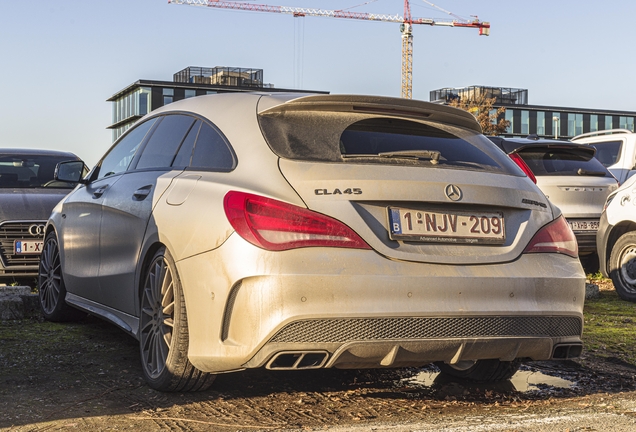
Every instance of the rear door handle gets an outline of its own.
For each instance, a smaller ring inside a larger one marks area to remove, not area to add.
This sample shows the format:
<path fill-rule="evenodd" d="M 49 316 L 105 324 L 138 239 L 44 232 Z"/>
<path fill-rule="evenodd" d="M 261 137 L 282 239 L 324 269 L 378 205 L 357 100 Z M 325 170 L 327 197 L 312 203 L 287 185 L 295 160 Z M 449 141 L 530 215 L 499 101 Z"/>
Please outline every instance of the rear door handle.
<path fill-rule="evenodd" d="M 105 186 L 102 186 L 93 192 L 93 198 L 100 198 L 106 190 L 108 187 L 108 185 L 103 185 Z"/>
<path fill-rule="evenodd" d="M 136 190 L 133 194 L 133 196 L 135 199 L 140 201 L 145 199 L 149 194 L 152 188 L 152 185 L 147 185 L 145 186 L 140 188 Z"/>

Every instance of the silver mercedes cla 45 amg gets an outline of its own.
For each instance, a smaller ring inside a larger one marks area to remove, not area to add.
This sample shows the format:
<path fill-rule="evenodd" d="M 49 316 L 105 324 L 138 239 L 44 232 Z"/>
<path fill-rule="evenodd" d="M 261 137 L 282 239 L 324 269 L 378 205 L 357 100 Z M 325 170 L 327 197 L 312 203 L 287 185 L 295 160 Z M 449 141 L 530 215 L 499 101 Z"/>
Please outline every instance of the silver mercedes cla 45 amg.
<path fill-rule="evenodd" d="M 376 368 L 418 366 L 435 362 L 445 374 L 481 382 L 510 378 L 521 360 L 565 359 L 580 356 L 585 275 L 577 258 L 577 242 L 563 217 L 513 161 L 483 135 L 472 114 L 452 108 L 418 101 L 366 96 L 236 93 L 191 98 L 156 109 L 123 135 L 86 177 L 79 179 L 77 161 L 58 165 L 57 179 L 81 184 L 55 208 L 47 224 L 39 279 L 41 307 L 46 318 L 58 321 L 73 319 L 78 309 L 109 320 L 139 340 L 144 375 L 151 387 L 169 392 L 208 389 L 216 373 L 263 367 L 274 370 L 329 368 Z"/>

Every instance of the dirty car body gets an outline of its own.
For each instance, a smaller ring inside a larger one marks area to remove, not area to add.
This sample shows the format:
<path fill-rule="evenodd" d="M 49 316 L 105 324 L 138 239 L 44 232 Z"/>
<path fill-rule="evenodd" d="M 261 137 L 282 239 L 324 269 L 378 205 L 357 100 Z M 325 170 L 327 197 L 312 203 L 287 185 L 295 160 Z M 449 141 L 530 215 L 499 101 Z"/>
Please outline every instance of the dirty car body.
<path fill-rule="evenodd" d="M 80 160 L 75 154 L 58 151 L 27 149 L 11 149 L 5 148 L 0 151 L 0 283 L 34 286 L 37 277 L 39 258 L 43 246 L 45 224 L 53 208 L 76 184 L 54 181 L 54 171 L 59 162 L 70 160 Z"/>
<path fill-rule="evenodd" d="M 207 389 L 214 373 L 264 367 L 273 369 L 417 367 L 434 361 L 450 373 L 471 379 L 492 380 L 508 376 L 519 358 L 540 359 L 578 357 L 581 345 L 584 275 L 577 257 L 575 237 L 559 213 L 525 174 L 484 136 L 470 113 L 424 102 L 381 97 L 253 93 L 204 96 L 176 102 L 156 110 L 121 137 L 77 189 L 56 207 L 48 224 L 41 278 L 43 310 L 49 319 L 66 320 L 71 306 L 106 318 L 139 339 L 144 374 L 152 387 L 164 390 Z M 60 262 L 60 289 L 55 290 L 55 262 Z"/>

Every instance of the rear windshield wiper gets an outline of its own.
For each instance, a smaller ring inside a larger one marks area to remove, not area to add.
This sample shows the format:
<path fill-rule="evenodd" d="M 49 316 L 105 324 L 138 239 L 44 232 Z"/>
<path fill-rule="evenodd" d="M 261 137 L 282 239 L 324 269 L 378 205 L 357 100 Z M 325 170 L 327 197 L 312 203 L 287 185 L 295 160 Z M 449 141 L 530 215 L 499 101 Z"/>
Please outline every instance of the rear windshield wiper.
<path fill-rule="evenodd" d="M 439 164 L 439 159 L 441 155 L 440 151 L 426 150 L 401 150 L 403 151 L 382 152 L 377 154 L 378 156 L 392 158 L 403 158 L 426 159 L 430 159 L 432 165 Z"/>
<path fill-rule="evenodd" d="M 596 176 L 603 177 L 607 174 L 603 171 L 594 171 L 586 170 L 582 168 L 579 168 L 577 172 L 578 175 L 585 176 Z"/>
<path fill-rule="evenodd" d="M 382 152 L 375 154 L 342 154 L 342 158 L 373 158 L 377 157 L 388 158 L 393 158 L 414 159 L 418 160 L 425 159 L 430 160 L 431 164 L 435 165 L 438 164 L 441 156 L 441 152 L 429 150 L 401 150 L 403 151 Z"/>

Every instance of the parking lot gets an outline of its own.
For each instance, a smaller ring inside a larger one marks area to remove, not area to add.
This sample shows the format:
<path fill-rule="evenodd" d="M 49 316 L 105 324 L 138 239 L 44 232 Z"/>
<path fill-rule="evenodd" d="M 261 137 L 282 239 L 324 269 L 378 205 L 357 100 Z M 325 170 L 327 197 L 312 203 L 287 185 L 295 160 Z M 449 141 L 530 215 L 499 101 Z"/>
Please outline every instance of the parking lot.
<path fill-rule="evenodd" d="M 583 336 L 587 349 L 578 361 L 526 363 L 513 379 L 497 385 L 470 385 L 465 382 L 442 380 L 434 367 L 375 370 L 345 370 L 329 369 L 299 372 L 256 370 L 220 375 L 210 391 L 198 393 L 163 393 L 150 389 L 142 378 L 137 342 L 110 324 L 90 317 L 72 325 L 49 323 L 36 318 L 3 322 L 0 326 L 0 426 L 3 430 L 156 430 L 160 428 L 175 430 L 318 430 L 327 427 L 345 430 L 448 430 L 624 430 L 630 430 L 636 419 L 636 368 L 625 342 Z M 607 327 L 606 323 L 596 327 L 595 321 L 603 318 L 593 312 L 607 310 L 606 315 L 611 317 L 613 305 L 618 302 L 615 291 L 602 287 L 600 300 L 589 300 L 586 312 L 586 328 Z M 622 311 L 614 318 L 616 329 L 634 335 L 636 326 Z"/>

